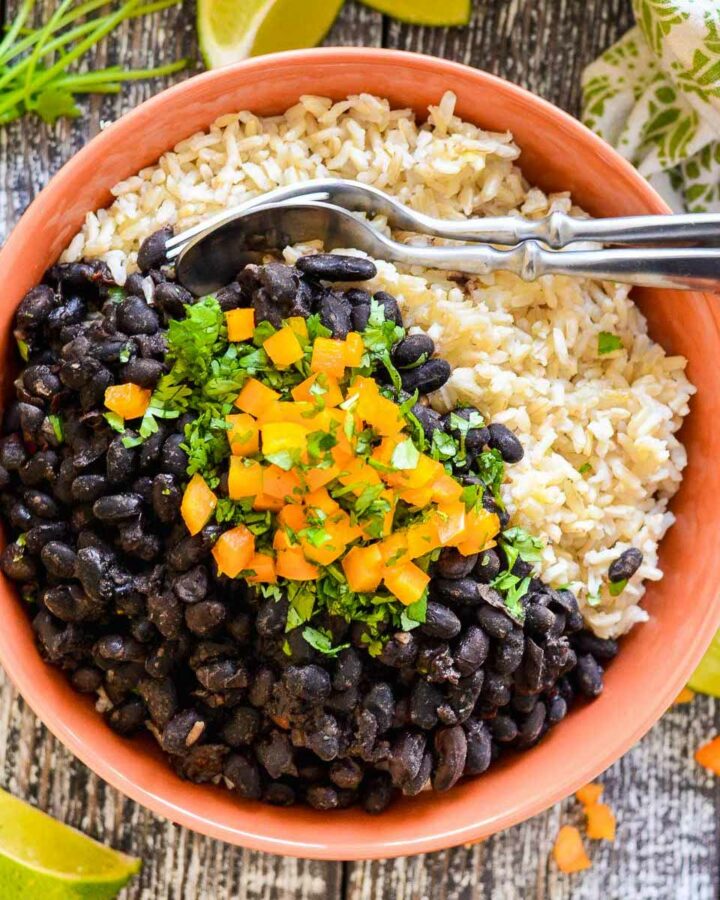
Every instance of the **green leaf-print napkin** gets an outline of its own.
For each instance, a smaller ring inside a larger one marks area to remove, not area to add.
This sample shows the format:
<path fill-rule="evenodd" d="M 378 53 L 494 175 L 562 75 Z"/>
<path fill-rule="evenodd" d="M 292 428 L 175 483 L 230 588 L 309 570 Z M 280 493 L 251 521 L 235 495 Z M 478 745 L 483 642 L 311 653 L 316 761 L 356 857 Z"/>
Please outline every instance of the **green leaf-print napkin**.
<path fill-rule="evenodd" d="M 708 211 L 720 212 L 720 0 L 633 0 L 637 25 L 586 69 L 583 78 L 583 118 L 585 123 L 610 143 L 646 177 L 675 210 Z"/>

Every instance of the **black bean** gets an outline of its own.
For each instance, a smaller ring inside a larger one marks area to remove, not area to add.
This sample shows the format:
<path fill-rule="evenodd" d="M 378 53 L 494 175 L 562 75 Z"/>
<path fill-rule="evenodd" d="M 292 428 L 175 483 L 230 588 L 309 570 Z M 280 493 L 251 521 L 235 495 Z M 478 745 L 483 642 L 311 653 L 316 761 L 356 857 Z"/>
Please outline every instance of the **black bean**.
<path fill-rule="evenodd" d="M 46 321 L 56 304 L 56 299 L 53 289 L 46 285 L 38 285 L 27 292 L 18 306 L 15 320 L 17 326 L 23 334 L 29 334 Z"/>
<path fill-rule="evenodd" d="M 187 478 L 188 457 L 187 453 L 181 446 L 185 439 L 183 435 L 179 434 L 172 434 L 163 442 L 160 463 L 160 467 L 163 472 L 171 474 L 180 479 Z"/>
<path fill-rule="evenodd" d="M 469 775 L 478 775 L 486 771 L 491 762 L 492 744 L 491 737 L 486 725 L 475 719 L 470 719 L 464 725 L 467 742 L 467 750 L 464 774 Z"/>
<path fill-rule="evenodd" d="M 576 682 L 581 693 L 588 697 L 596 697 L 603 691 L 603 670 L 591 654 L 584 654 L 578 658 L 575 673 Z"/>
<path fill-rule="evenodd" d="M 202 686 L 211 691 L 223 691 L 234 690 L 246 687 L 248 683 L 248 674 L 244 665 L 238 660 L 225 659 L 211 662 L 198 668 L 195 673 L 198 680 Z"/>
<path fill-rule="evenodd" d="M 417 641 L 413 634 L 409 632 L 397 632 L 385 644 L 378 658 L 381 663 L 396 668 L 400 668 L 412 666 L 418 654 L 418 646 Z"/>
<path fill-rule="evenodd" d="M 53 482 L 60 465 L 60 459 L 53 449 L 39 451 L 32 456 L 19 471 L 19 476 L 24 485 L 36 486 L 44 481 Z M 3 469 L 5 475 L 0 480 L 6 482 L 1 486 L 6 487 L 9 478 L 7 470 Z"/>
<path fill-rule="evenodd" d="M 552 611 L 546 607 L 531 602 L 526 610 L 525 625 L 527 631 L 536 635 L 543 635 L 549 632 L 555 621 L 555 616 Z"/>
<path fill-rule="evenodd" d="M 137 263 L 140 270 L 145 273 L 152 269 L 158 269 L 166 262 L 166 245 L 168 241 L 173 235 L 173 229 L 169 226 L 165 226 L 144 239 L 139 248 L 137 259 Z"/>
<path fill-rule="evenodd" d="M 490 732 L 494 740 L 500 743 L 510 743 L 518 736 L 519 730 L 517 725 L 512 717 L 505 715 L 497 715 L 494 719 L 490 720 L 489 725 Z"/>
<path fill-rule="evenodd" d="M 605 661 L 613 659 L 617 655 L 619 647 L 616 640 L 599 638 L 590 631 L 583 631 L 573 637 L 573 644 L 578 652 L 584 654 L 591 654 L 597 660 L 601 660 Z"/>
<path fill-rule="evenodd" d="M 54 576 L 60 578 L 70 578 L 74 577 L 77 563 L 77 557 L 75 551 L 68 544 L 58 541 L 50 541 L 43 546 L 40 556 L 43 564 L 49 573 Z"/>
<path fill-rule="evenodd" d="M 379 291 L 374 294 L 373 299 L 382 306 L 386 320 L 402 326 L 402 318 L 397 301 L 392 295 L 384 291 Z"/>
<path fill-rule="evenodd" d="M 357 651 L 351 647 L 343 650 L 338 654 L 332 681 L 332 686 L 335 691 L 345 691 L 358 684 L 361 677 L 363 668 L 361 659 Z"/>
<path fill-rule="evenodd" d="M 259 762 L 273 779 L 279 779 L 283 774 L 296 775 L 297 771 L 294 759 L 294 751 L 287 734 L 273 729 L 266 738 L 257 743 L 256 752 Z"/>
<path fill-rule="evenodd" d="M 411 693 L 410 702 L 410 716 L 412 723 L 424 730 L 430 730 L 437 724 L 438 720 L 437 710 L 443 701 L 443 695 L 437 686 L 420 679 L 416 683 Z"/>
<path fill-rule="evenodd" d="M 230 746 L 234 748 L 241 746 L 251 746 L 255 741 L 260 731 L 261 718 L 257 710 L 247 706 L 235 707 L 231 712 L 230 716 L 222 728 L 222 739 Z"/>
<path fill-rule="evenodd" d="M 505 613 L 500 610 L 488 605 L 482 605 L 477 612 L 477 619 L 483 630 L 489 634 L 490 636 L 499 640 L 504 640 L 513 628 L 513 623 Z"/>
<path fill-rule="evenodd" d="M 522 714 L 529 714 L 535 706 L 539 699 L 536 694 L 525 694 L 516 692 L 513 696 L 511 702 L 512 709 Z"/>
<path fill-rule="evenodd" d="M 120 634 L 109 634 L 99 639 L 93 647 L 93 653 L 103 659 L 115 662 L 144 662 L 146 655 L 146 650 L 142 645 L 132 639 Z"/>
<path fill-rule="evenodd" d="M 177 692 L 174 682 L 169 678 L 144 678 L 138 682 L 137 689 L 145 704 L 152 720 L 158 727 L 164 729 L 176 713 L 178 706 Z"/>
<path fill-rule="evenodd" d="M 468 556 L 460 553 L 456 548 L 450 547 L 446 547 L 442 549 L 435 565 L 435 573 L 442 578 L 447 579 L 456 579 L 465 578 L 473 569 L 477 560 L 477 554 L 473 554 Z"/>
<path fill-rule="evenodd" d="M 146 711 L 143 703 L 136 699 L 130 699 L 118 706 L 108 712 L 106 716 L 106 720 L 109 726 L 117 733 L 123 736 L 128 736 L 140 730 L 143 726 L 146 715 Z"/>
<path fill-rule="evenodd" d="M 93 502 L 103 496 L 108 487 L 108 483 L 106 477 L 102 475 L 82 475 L 75 478 L 71 486 L 71 496 L 73 501 L 84 503 Z"/>
<path fill-rule="evenodd" d="M 473 456 L 480 454 L 489 441 L 489 430 L 483 426 L 469 428 L 460 426 L 457 420 L 461 419 L 467 421 L 482 419 L 477 409 L 463 407 L 454 410 L 443 418 L 444 429 L 458 441 L 464 440 L 464 445 L 467 452 Z"/>
<path fill-rule="evenodd" d="M 363 706 L 372 713 L 376 720 L 378 725 L 378 732 L 383 733 L 391 727 L 393 721 L 394 715 L 395 702 L 392 689 L 388 683 L 380 682 L 373 686 L 363 699 Z"/>
<path fill-rule="evenodd" d="M 15 433 L 0 439 L 0 464 L 8 471 L 18 471 L 25 463 L 28 457 L 21 436 Z"/>
<path fill-rule="evenodd" d="M 271 669 L 262 666 L 260 669 L 256 670 L 251 680 L 248 693 L 249 702 L 256 708 L 263 708 L 269 704 L 276 681 L 275 676 Z"/>
<path fill-rule="evenodd" d="M 394 791 L 391 780 L 387 774 L 378 772 L 371 775 L 363 782 L 361 793 L 361 802 L 364 810 L 371 814 L 378 814 L 384 811 L 389 805 L 393 798 Z"/>
<path fill-rule="evenodd" d="M 470 625 L 459 638 L 454 651 L 455 666 L 462 675 L 469 675 L 478 670 L 484 663 L 489 652 L 490 642 L 486 634 L 479 626 Z"/>
<path fill-rule="evenodd" d="M 545 673 L 545 656 L 543 648 L 528 636 L 525 641 L 525 646 L 523 658 L 520 670 L 516 675 L 516 685 L 529 693 L 535 693 L 539 691 L 542 685 Z"/>
<path fill-rule="evenodd" d="M 397 368 L 402 369 L 425 363 L 435 352 L 435 343 L 426 333 L 415 333 L 405 338 L 393 348 L 391 356 L 392 361 Z"/>
<path fill-rule="evenodd" d="M 106 458 L 106 472 L 109 482 L 114 485 L 125 484 L 131 479 L 135 471 L 137 452 L 134 448 L 126 448 L 122 441 L 122 436 L 118 435 L 108 446 Z"/>
<path fill-rule="evenodd" d="M 45 417 L 44 411 L 36 406 L 27 403 L 19 403 L 18 407 L 20 418 L 20 422 L 25 442 L 32 443 L 40 442 L 40 433 Z"/>
<path fill-rule="evenodd" d="M 29 393 L 43 400 L 50 400 L 61 388 L 61 382 L 48 365 L 32 365 L 25 368 L 22 375 L 22 381 L 25 388 Z"/>
<path fill-rule="evenodd" d="M 93 503 L 93 514 L 102 522 L 114 523 L 122 521 L 137 515 L 141 512 L 143 499 L 139 494 L 131 493 L 106 495 Z"/>
<path fill-rule="evenodd" d="M 353 306 L 350 312 L 352 330 L 359 332 L 363 332 L 367 327 L 371 311 L 370 302 L 365 303 L 359 303 Z"/>
<path fill-rule="evenodd" d="M 296 265 L 299 270 L 310 277 L 333 282 L 349 282 L 371 280 L 377 273 L 376 266 L 372 261 L 366 258 L 336 254 L 315 254 L 302 257 L 297 260 Z"/>
<path fill-rule="evenodd" d="M 460 725 L 449 728 L 441 728 L 435 733 L 434 744 L 436 764 L 432 782 L 434 790 L 441 792 L 448 790 L 460 779 L 464 771 L 467 757 L 467 742 L 464 730 Z"/>
<path fill-rule="evenodd" d="M 282 633 L 285 629 L 289 606 L 287 599 L 283 598 L 277 600 L 270 598 L 263 603 L 258 612 L 255 626 L 259 634 L 268 636 Z"/>
<path fill-rule="evenodd" d="M 103 678 L 102 673 L 99 669 L 88 666 L 77 668 L 71 675 L 71 681 L 74 688 L 81 693 L 86 693 L 90 694 L 94 693 L 100 688 Z"/>
<path fill-rule="evenodd" d="M 547 707 L 547 720 L 550 725 L 554 725 L 560 722 L 567 714 L 568 708 L 566 700 L 558 694 L 549 699 Z"/>
<path fill-rule="evenodd" d="M 352 790 L 356 789 L 360 784 L 363 777 L 364 771 L 360 764 L 354 760 L 349 758 L 343 758 L 334 761 L 330 767 L 329 772 L 330 779 L 340 788 Z"/>
<path fill-rule="evenodd" d="M 344 339 L 352 328 L 351 315 L 351 308 L 343 296 L 333 291 L 327 291 L 321 299 L 318 305 L 318 310 L 322 324 L 331 331 L 333 338 Z"/>
<path fill-rule="evenodd" d="M 154 304 L 170 318 L 181 319 L 185 317 L 186 306 L 192 304 L 194 299 L 191 293 L 179 284 L 170 282 L 164 282 L 155 286 Z M 227 304 L 229 288 L 223 288 L 216 296 L 223 310 L 235 308 Z"/>
<path fill-rule="evenodd" d="M 491 664 L 494 670 L 501 674 L 510 674 L 516 670 L 520 665 L 523 657 L 524 647 L 524 636 L 520 629 L 511 631 L 503 641 L 495 645 L 491 658 Z"/>
<path fill-rule="evenodd" d="M 433 764 L 433 757 L 431 752 L 426 752 L 424 755 L 417 773 L 412 779 L 407 779 L 402 786 L 402 793 L 406 796 L 415 796 L 428 787 L 430 781 Z"/>
<path fill-rule="evenodd" d="M 80 404 L 83 411 L 87 412 L 97 407 L 102 407 L 106 390 L 113 382 L 113 378 L 111 373 L 106 367 L 101 366 L 95 374 L 92 380 L 85 384 L 80 390 Z"/>
<path fill-rule="evenodd" d="M 85 318 L 86 312 L 86 304 L 84 299 L 76 294 L 67 298 L 64 304 L 52 310 L 47 317 L 47 325 L 50 330 L 62 332 L 62 329 L 72 325 L 79 324 Z"/>
<path fill-rule="evenodd" d="M 185 620 L 188 628 L 194 633 L 201 636 L 209 635 L 218 630 L 224 623 L 227 617 L 227 608 L 220 600 L 203 600 L 185 607 Z"/>
<path fill-rule="evenodd" d="M 143 358 L 148 358 L 157 359 L 163 361 L 167 352 L 167 342 L 163 333 L 159 332 L 151 335 L 140 334 L 134 335 L 132 339 L 137 349 L 139 355 Z"/>
<path fill-rule="evenodd" d="M 472 674 L 460 679 L 456 684 L 450 684 L 447 690 L 447 700 L 454 714 L 454 719 L 459 722 L 463 722 L 471 715 L 481 693 L 485 679 L 485 673 L 483 669 L 479 669 Z"/>
<path fill-rule="evenodd" d="M 293 696 L 311 703 L 319 703 L 329 695 L 331 690 L 331 682 L 328 673 L 319 666 L 311 664 L 306 666 L 289 666 L 285 673 L 284 682 L 289 693 Z"/>
<path fill-rule="evenodd" d="M 401 376 L 403 389 L 411 393 L 416 390 L 424 394 L 430 393 L 439 389 L 446 383 L 450 376 L 452 369 L 446 359 L 434 358 L 413 369 L 402 371 Z"/>
<path fill-rule="evenodd" d="M 31 528 L 40 522 L 37 517 L 33 515 L 24 503 L 18 501 L 11 506 L 9 512 L 9 517 L 11 525 L 20 531 L 25 531 Z"/>
<path fill-rule="evenodd" d="M 182 500 L 182 492 L 174 476 L 169 474 L 157 474 L 153 480 L 152 485 L 152 495 L 151 500 L 154 513 L 161 522 L 169 524 L 177 520 Z"/>
<path fill-rule="evenodd" d="M 488 443 L 491 448 L 499 451 L 504 461 L 508 463 L 515 463 L 520 461 L 524 455 L 524 451 L 521 443 L 512 431 L 502 424 L 496 423 L 488 425 L 489 435 Z"/>
<path fill-rule="evenodd" d="M 283 807 L 288 807 L 293 805 L 296 801 L 296 794 L 294 789 L 289 785 L 282 782 L 271 782 L 265 789 L 262 795 L 263 802 L 276 806 Z"/>
<path fill-rule="evenodd" d="M 636 573 L 643 561 L 643 555 L 641 551 L 636 548 L 632 547 L 623 552 L 610 566 L 608 571 L 608 575 L 610 582 L 617 583 L 628 579 Z"/>
<path fill-rule="evenodd" d="M 205 732 L 207 725 L 200 713 L 193 709 L 186 709 L 176 714 L 166 725 L 161 735 L 161 746 L 167 753 L 176 754 L 183 754 L 201 738 Z"/>
<path fill-rule="evenodd" d="M 68 531 L 67 523 L 61 522 L 56 523 L 51 523 L 35 525 L 26 532 L 25 538 L 27 551 L 34 555 L 39 555 L 42 549 L 48 542 L 56 540 L 63 540 L 67 537 Z"/>
<path fill-rule="evenodd" d="M 25 546 L 22 546 L 16 543 L 10 543 L 5 547 L 0 556 L 0 566 L 6 575 L 16 581 L 28 581 L 34 578 L 37 571 L 35 562 L 28 553 Z"/>
<path fill-rule="evenodd" d="M 483 700 L 493 707 L 499 707 L 507 705 L 511 696 L 509 676 L 491 671 L 486 673 L 481 694 Z"/>
<path fill-rule="evenodd" d="M 329 762 L 337 758 L 340 752 L 340 743 L 341 733 L 337 720 L 331 715 L 324 713 L 315 718 L 312 725 L 305 735 L 305 746 L 323 761 Z"/>
<path fill-rule="evenodd" d="M 423 430 L 426 440 L 431 442 L 436 431 L 442 431 L 442 416 L 431 407 L 418 402 L 413 405 L 410 412 L 417 418 Z"/>
<path fill-rule="evenodd" d="M 167 561 L 169 566 L 179 572 L 183 572 L 200 562 L 207 556 L 223 530 L 220 526 L 209 525 L 196 535 L 189 536 L 181 540 L 170 549 L 167 555 Z"/>
<path fill-rule="evenodd" d="M 434 578 L 431 583 L 431 594 L 444 602 L 458 606 L 465 606 L 474 605 L 481 601 L 477 583 L 471 578 L 448 579 L 442 578 Z"/>
<path fill-rule="evenodd" d="M 433 637 L 445 639 L 451 639 L 458 635 L 462 626 L 459 618 L 447 607 L 434 601 L 430 600 L 427 604 L 426 618 L 420 629 L 422 633 Z"/>
<path fill-rule="evenodd" d="M 333 788 L 329 786 L 319 785 L 314 785 L 309 787 L 306 793 L 306 798 L 309 805 L 314 808 L 323 811 L 338 808 L 339 804 L 338 792 Z"/>
<path fill-rule="evenodd" d="M 519 727 L 518 746 L 524 748 L 528 747 L 535 743 L 542 735 L 547 713 L 546 707 L 544 703 L 538 702 L 533 709 L 521 723 Z"/>
<path fill-rule="evenodd" d="M 164 364 L 158 360 L 150 359 L 136 358 L 128 362 L 122 369 L 121 376 L 123 382 L 129 382 L 144 388 L 154 389 L 164 370 Z"/>
<path fill-rule="evenodd" d="M 157 431 L 143 442 L 140 446 L 139 459 L 139 463 L 141 471 L 146 471 L 155 467 L 160 457 L 163 445 L 167 435 L 167 429 L 162 424 Z"/>
<path fill-rule="evenodd" d="M 203 566 L 199 565 L 185 573 L 174 578 L 172 582 L 172 587 L 175 594 L 179 599 L 185 603 L 196 603 L 205 598 L 208 592 L 209 583 L 207 569 Z"/>

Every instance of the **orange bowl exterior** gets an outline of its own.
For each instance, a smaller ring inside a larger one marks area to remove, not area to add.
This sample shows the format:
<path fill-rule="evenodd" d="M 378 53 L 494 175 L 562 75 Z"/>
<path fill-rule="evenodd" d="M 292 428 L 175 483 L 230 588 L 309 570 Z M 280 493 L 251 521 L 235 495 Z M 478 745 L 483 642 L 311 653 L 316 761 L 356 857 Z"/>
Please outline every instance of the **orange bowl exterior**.
<path fill-rule="evenodd" d="M 690 457 L 685 479 L 672 507 L 678 519 L 660 549 L 665 579 L 649 586 L 645 604 L 652 618 L 632 631 L 607 673 L 605 692 L 593 703 L 579 707 L 539 745 L 443 795 L 428 794 L 398 803 L 377 819 L 355 809 L 329 815 L 304 808 L 278 809 L 238 800 L 225 790 L 180 781 L 149 740 L 126 740 L 112 733 L 87 699 L 74 692 L 61 673 L 42 662 L 34 644 L 28 618 L 9 582 L 0 583 L 0 661 L 28 703 L 52 732 L 95 772 L 128 796 L 176 822 L 219 839 L 268 852 L 323 859 L 379 858 L 425 852 L 479 839 L 536 814 L 599 774 L 645 733 L 670 704 L 701 657 L 720 621 L 717 586 L 720 581 L 720 432 L 719 301 L 700 294 L 648 291 L 637 294 L 655 336 L 669 351 L 689 357 L 689 375 L 699 390 L 683 435 Z M 568 115 L 520 88 L 482 72 L 438 59 L 393 51 L 364 49 L 321 49 L 263 57 L 195 77 L 154 97 L 101 133 L 65 165 L 25 213 L 0 255 L 2 349 L 8 359 L 13 312 L 23 293 L 36 283 L 77 231 L 86 212 L 110 202 L 110 186 L 156 160 L 161 153 L 226 112 L 248 108 L 259 114 L 278 114 L 309 92 L 338 98 L 364 91 L 388 97 L 394 106 L 412 106 L 420 115 L 448 89 L 458 94 L 457 114 L 490 130 L 511 130 L 522 150 L 522 166 L 530 181 L 546 189 L 570 189 L 581 206 L 597 216 L 666 212 L 666 206 L 641 177 L 609 147 Z"/>

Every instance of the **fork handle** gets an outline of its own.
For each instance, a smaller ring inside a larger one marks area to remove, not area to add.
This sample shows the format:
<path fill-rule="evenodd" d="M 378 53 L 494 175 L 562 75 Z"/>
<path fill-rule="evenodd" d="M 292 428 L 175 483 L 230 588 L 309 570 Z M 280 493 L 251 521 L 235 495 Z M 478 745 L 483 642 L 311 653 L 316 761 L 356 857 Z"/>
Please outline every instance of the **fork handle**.
<path fill-rule="evenodd" d="M 594 219 L 573 217 L 559 211 L 537 220 L 509 216 L 480 218 L 458 221 L 442 220 L 427 216 L 420 216 L 427 230 L 435 236 L 464 241 L 481 241 L 508 246 L 531 240 L 538 240 L 557 250 L 578 241 L 633 245 L 646 243 L 691 245 L 703 241 L 720 241 L 720 213 L 638 216 Z"/>
<path fill-rule="evenodd" d="M 545 249 L 536 241 L 531 240 L 507 250 L 499 250 L 489 247 L 467 245 L 463 247 L 422 247 L 387 241 L 387 246 L 393 245 L 391 255 L 396 262 L 470 274 L 487 274 L 498 271 L 511 271 L 528 282 L 544 275 L 565 275 L 620 282 L 649 287 L 720 292 L 720 249 L 619 249 L 559 252 Z"/>

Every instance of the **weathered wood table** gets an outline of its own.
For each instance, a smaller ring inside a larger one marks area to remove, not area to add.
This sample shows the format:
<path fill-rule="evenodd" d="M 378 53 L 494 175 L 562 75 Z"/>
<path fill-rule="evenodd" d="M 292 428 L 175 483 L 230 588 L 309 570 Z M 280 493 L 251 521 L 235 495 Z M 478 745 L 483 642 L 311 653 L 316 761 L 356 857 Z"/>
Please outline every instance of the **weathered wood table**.
<path fill-rule="evenodd" d="M 351 864 L 291 860 L 235 848 L 187 831 L 157 817 L 108 787 L 66 751 L 41 725 L 0 672 L 0 785 L 99 839 L 144 858 L 144 869 L 123 897 L 165 900 L 257 900 L 261 899 L 442 900 L 549 898 L 648 900 L 715 900 L 720 894 L 720 784 L 691 761 L 693 750 L 720 730 L 720 704 L 700 696 L 689 706 L 674 707 L 645 739 L 605 774 L 606 794 L 619 819 L 616 845 L 597 842 L 592 845 L 593 868 L 577 876 L 562 876 L 548 858 L 559 823 L 579 821 L 580 813 L 572 800 L 479 845 L 405 859 Z M 435 54 L 481 67 L 521 84 L 574 113 L 578 108 L 580 74 L 585 65 L 633 24 L 629 0 L 476 0 L 472 25 L 466 29 L 434 30 L 399 25 L 349 0 L 326 42 L 330 44 L 387 46 Z M 52 174 L 102 126 L 164 85 L 143 83 L 133 86 L 118 97 L 88 100 L 82 119 L 48 128 L 32 118 L 0 130 L 0 228 L 5 235 Z M 139 67 L 185 55 L 197 59 L 193 8 L 186 6 L 161 14 L 161 28 L 129 24 L 97 53 L 96 67 L 116 62 Z M 39 7 L 54 9 L 58 0 L 42 0 Z M 8 17 L 18 2 L 1 4 Z M 588 740 L 602 740 L 602 735 L 588 735 Z"/>

